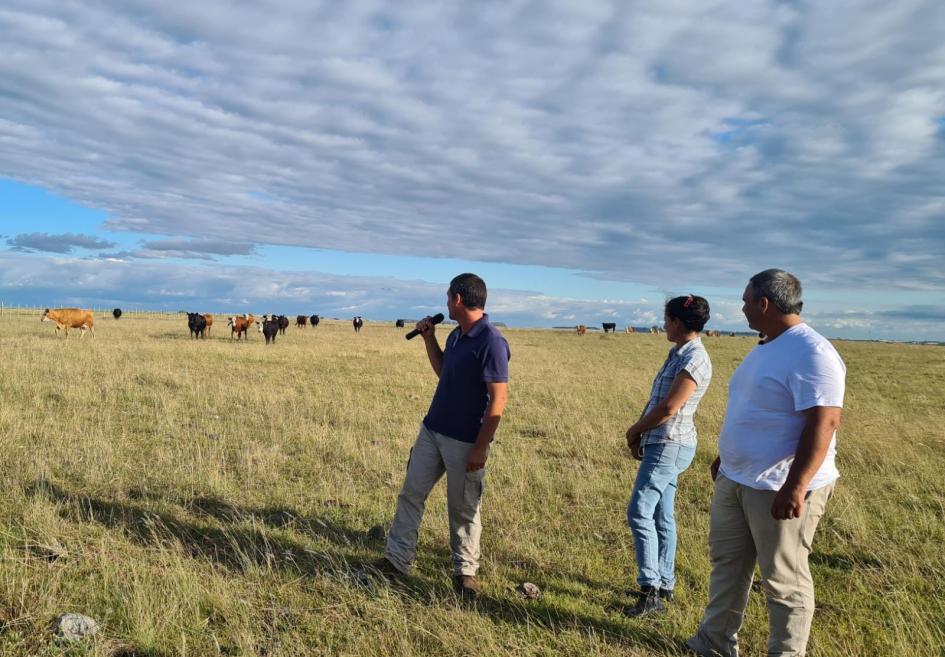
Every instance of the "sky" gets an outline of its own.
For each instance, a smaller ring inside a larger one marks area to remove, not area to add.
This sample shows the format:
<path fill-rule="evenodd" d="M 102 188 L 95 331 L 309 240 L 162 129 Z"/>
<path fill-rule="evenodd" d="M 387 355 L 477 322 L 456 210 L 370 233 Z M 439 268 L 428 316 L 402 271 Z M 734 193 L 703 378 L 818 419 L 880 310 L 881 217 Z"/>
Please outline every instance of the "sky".
<path fill-rule="evenodd" d="M 488 281 L 490 317 L 513 326 L 559 326 L 608 321 L 643 326 L 661 323 L 664 300 L 684 293 L 706 296 L 712 308 L 709 328 L 747 331 L 739 299 L 750 275 L 771 267 L 788 269 L 804 283 L 804 318 L 829 337 L 945 341 L 945 3 L 935 0 L 801 2 L 443 2 L 80 2 L 6 0 L 0 8 L 0 302 L 17 305 L 106 307 L 409 318 L 444 310 L 446 286 L 454 274 L 473 270 Z"/>

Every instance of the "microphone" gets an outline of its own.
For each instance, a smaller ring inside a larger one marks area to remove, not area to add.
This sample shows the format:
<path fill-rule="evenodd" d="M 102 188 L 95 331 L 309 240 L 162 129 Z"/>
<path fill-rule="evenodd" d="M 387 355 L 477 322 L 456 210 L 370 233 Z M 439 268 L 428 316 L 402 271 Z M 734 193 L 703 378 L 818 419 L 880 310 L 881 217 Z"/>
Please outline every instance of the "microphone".
<path fill-rule="evenodd" d="M 431 323 L 435 325 L 440 323 L 444 320 L 444 316 L 442 313 L 438 313 L 430 318 Z M 409 341 L 421 333 L 417 328 L 407 333 L 404 337 Z"/>

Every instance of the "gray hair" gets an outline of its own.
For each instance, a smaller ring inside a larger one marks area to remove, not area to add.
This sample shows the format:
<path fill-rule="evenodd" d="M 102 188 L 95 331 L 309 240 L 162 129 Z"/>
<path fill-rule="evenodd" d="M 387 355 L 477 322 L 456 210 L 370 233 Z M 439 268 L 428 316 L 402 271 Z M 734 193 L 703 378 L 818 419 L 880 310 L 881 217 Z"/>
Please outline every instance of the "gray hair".
<path fill-rule="evenodd" d="M 752 297 L 757 300 L 765 296 L 782 314 L 800 314 L 802 307 L 802 289 L 800 281 L 793 275 L 786 271 L 778 269 L 769 269 L 752 276 L 749 282 L 752 290 Z"/>

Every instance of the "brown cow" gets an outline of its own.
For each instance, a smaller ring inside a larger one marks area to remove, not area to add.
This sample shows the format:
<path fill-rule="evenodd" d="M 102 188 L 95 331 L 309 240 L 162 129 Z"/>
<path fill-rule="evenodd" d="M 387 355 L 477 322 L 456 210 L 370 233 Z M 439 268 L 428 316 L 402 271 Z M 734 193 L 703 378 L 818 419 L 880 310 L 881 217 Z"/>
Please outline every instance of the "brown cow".
<path fill-rule="evenodd" d="M 81 329 L 80 339 L 88 328 L 94 338 L 94 320 L 92 311 L 73 308 L 50 309 L 46 308 L 40 321 L 51 321 L 56 323 L 56 333 L 58 337 L 60 329 L 64 329 L 66 337 L 68 333 L 69 328 L 77 328 Z"/>
<path fill-rule="evenodd" d="M 587 330 L 585 325 L 578 325 L 577 328 L 577 333 L 582 336 L 586 334 L 586 330 Z"/>
<path fill-rule="evenodd" d="M 248 330 L 255 323 L 255 319 L 252 314 L 244 315 L 242 316 L 234 316 L 229 319 L 228 324 L 231 329 L 231 341 L 233 338 L 234 333 L 237 337 L 239 341 L 244 335 L 248 341 Z"/>
<path fill-rule="evenodd" d="M 208 313 L 203 315 L 206 321 L 206 327 L 204 332 L 204 336 L 209 335 L 210 329 L 213 323 L 213 315 Z"/>

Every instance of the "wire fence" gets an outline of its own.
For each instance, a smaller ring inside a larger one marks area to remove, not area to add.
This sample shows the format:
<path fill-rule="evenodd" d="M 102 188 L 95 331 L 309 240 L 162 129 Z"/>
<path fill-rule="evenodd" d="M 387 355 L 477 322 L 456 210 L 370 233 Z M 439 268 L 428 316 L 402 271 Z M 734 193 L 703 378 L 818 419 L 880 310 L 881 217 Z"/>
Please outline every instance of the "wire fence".
<path fill-rule="evenodd" d="M 145 309 L 137 307 L 122 307 L 121 312 L 121 318 L 130 318 L 151 319 L 173 317 L 178 316 L 185 311 L 176 311 Z M 19 316 L 29 316 L 34 315 L 38 317 L 42 315 L 46 308 L 53 308 L 62 307 L 57 305 L 42 306 L 7 304 L 0 300 L 0 316 L 10 315 Z M 102 317 L 113 318 L 114 307 L 108 308 L 83 308 L 83 310 L 91 310 L 96 318 Z"/>

